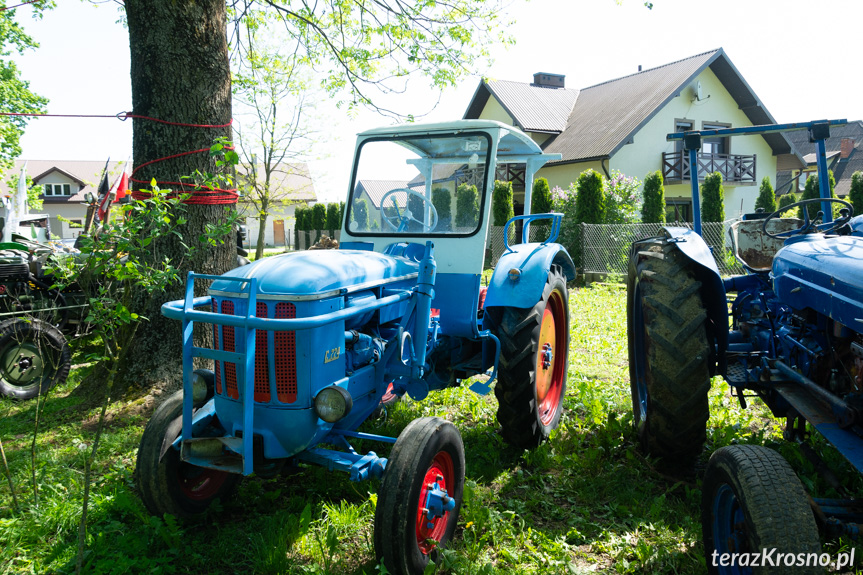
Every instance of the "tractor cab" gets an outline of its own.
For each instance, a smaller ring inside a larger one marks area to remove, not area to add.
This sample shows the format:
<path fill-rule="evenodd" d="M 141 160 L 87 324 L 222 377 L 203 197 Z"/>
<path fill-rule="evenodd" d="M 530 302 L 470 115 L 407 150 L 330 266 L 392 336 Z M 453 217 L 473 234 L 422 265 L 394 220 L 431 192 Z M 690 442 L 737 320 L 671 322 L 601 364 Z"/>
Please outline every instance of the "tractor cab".
<path fill-rule="evenodd" d="M 494 121 L 472 120 L 446 123 L 380 128 L 359 134 L 342 232 L 340 250 L 368 250 L 419 263 L 427 241 L 433 241 L 437 266 L 433 314 L 439 317 L 441 333 L 445 335 L 477 337 L 481 294 L 480 284 L 489 238 L 493 182 L 497 173 L 512 164 L 525 171 L 525 206 L 530 206 L 533 176 L 545 162 L 559 156 L 544 154 L 531 138 L 510 126 Z"/>

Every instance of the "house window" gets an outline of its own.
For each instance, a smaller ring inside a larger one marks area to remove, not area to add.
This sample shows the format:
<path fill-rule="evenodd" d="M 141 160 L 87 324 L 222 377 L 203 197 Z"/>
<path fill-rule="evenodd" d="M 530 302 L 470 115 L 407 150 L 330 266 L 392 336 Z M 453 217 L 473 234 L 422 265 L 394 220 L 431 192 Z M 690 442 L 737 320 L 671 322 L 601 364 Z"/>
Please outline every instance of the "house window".
<path fill-rule="evenodd" d="M 44 195 L 47 197 L 56 197 L 71 196 L 71 184 L 44 184 Z"/>
<path fill-rule="evenodd" d="M 706 137 L 702 139 L 702 154 L 727 154 L 729 146 L 727 137 Z M 712 130 L 729 128 L 731 124 L 708 123 L 704 123 L 702 127 L 703 130 Z"/>
<path fill-rule="evenodd" d="M 691 201 L 668 201 L 666 204 L 666 222 L 692 222 L 691 211 Z"/>

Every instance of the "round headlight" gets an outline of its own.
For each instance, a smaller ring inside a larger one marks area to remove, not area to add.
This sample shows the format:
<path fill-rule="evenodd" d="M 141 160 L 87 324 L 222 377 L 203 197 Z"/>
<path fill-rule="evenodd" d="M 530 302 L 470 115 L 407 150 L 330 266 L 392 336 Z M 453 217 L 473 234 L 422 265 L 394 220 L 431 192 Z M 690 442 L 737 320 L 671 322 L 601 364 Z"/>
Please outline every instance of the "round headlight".
<path fill-rule="evenodd" d="M 316 396 L 314 400 L 315 409 L 319 418 L 329 423 L 334 423 L 347 415 L 350 411 L 352 407 L 352 399 L 348 391 L 341 387 L 333 385 L 322 389 Z"/>

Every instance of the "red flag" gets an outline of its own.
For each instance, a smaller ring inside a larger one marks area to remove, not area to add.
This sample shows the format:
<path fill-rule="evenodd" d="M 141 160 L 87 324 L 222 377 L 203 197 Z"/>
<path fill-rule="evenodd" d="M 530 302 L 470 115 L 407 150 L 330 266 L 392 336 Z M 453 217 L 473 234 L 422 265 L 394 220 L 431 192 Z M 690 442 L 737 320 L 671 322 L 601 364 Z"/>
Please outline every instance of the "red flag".
<path fill-rule="evenodd" d="M 114 197 L 113 203 L 125 203 L 125 199 L 128 192 L 128 175 L 124 170 L 124 173 L 122 174 L 116 189 L 115 199 Z"/>

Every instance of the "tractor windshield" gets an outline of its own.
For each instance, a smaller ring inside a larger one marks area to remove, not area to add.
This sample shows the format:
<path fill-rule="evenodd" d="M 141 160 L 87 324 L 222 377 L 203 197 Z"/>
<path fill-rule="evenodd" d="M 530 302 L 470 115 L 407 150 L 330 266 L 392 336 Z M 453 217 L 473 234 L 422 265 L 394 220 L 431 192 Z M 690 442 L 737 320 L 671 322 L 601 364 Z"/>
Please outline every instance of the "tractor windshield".
<path fill-rule="evenodd" d="M 490 137 L 483 132 L 437 135 L 428 134 L 393 138 L 365 140 L 358 151 L 348 205 L 347 229 L 352 235 L 395 236 L 466 236 L 474 234 L 480 228 L 485 196 L 485 170 L 490 160 Z"/>

